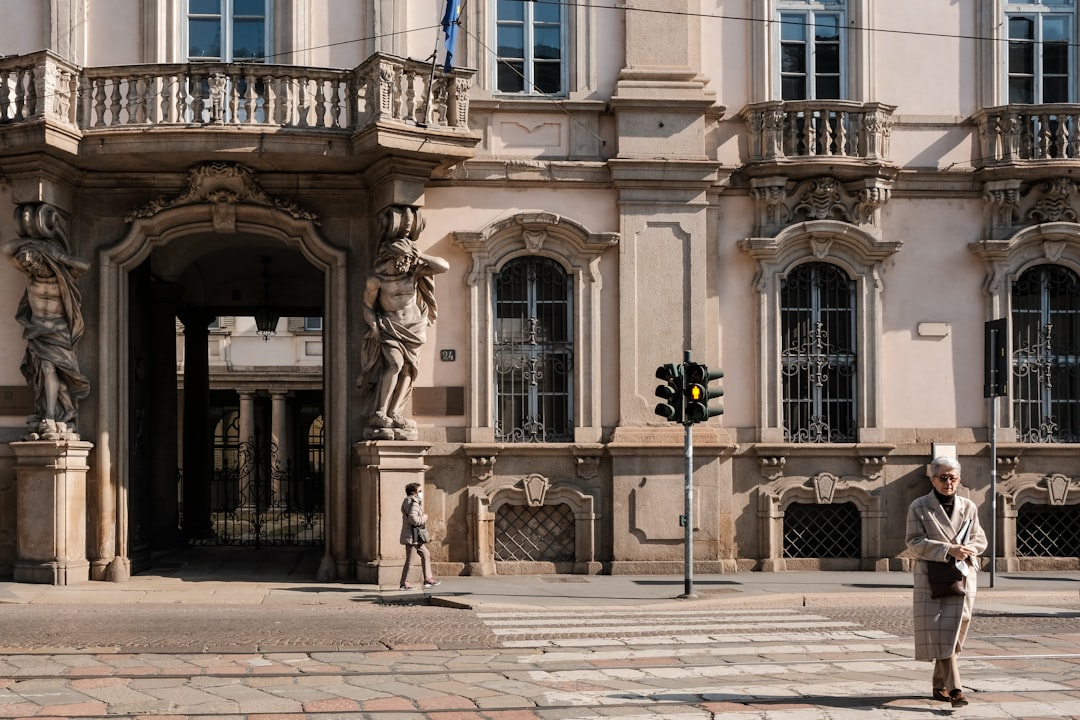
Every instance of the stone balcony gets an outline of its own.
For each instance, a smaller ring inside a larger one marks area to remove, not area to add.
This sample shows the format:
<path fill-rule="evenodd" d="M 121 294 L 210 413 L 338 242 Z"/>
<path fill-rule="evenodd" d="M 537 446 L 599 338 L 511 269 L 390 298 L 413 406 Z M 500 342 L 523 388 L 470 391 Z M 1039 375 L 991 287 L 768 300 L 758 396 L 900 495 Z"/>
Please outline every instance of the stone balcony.
<path fill-rule="evenodd" d="M 896 169 L 889 161 L 889 145 L 894 107 L 880 103 L 864 103 L 840 100 L 816 100 L 812 101 L 769 101 L 746 106 L 741 113 L 747 128 L 748 150 L 744 170 L 751 177 L 778 175 L 798 179 L 824 174 L 846 181 L 875 177 L 890 178 L 895 176 Z"/>
<path fill-rule="evenodd" d="M 1025 179 L 1044 177 L 1071 168 L 1080 168 L 1080 104 L 1013 104 L 983 109 L 973 116 L 978 132 L 978 145 L 974 164 L 988 179 L 998 176 Z"/>
<path fill-rule="evenodd" d="M 257 169 L 307 171 L 360 171 L 381 160 L 413 161 L 434 167 L 451 165 L 473 156 L 479 137 L 468 129 L 469 96 L 473 70 L 456 69 L 446 74 L 427 63 L 377 53 L 355 69 L 344 70 L 248 63 L 155 64 L 84 68 L 72 65 L 49 51 L 0 59 L 0 157 L 11 160 L 42 152 L 74 166 L 99 170 L 179 170 L 198 160 L 238 159 Z"/>

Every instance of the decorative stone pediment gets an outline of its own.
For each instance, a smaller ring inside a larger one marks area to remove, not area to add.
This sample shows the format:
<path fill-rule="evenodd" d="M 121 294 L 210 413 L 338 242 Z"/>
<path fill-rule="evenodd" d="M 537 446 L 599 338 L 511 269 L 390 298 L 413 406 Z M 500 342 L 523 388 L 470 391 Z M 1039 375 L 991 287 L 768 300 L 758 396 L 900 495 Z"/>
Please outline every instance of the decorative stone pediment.
<path fill-rule="evenodd" d="M 984 189 L 984 198 L 988 211 L 989 238 L 994 239 L 1007 238 L 1021 228 L 1049 223 L 1080 223 L 1080 188 L 1072 178 L 1058 177 L 1026 184 L 1017 179 L 986 182 Z"/>
<path fill-rule="evenodd" d="M 247 203 L 267 206 L 285 212 L 295 219 L 311 221 L 315 225 L 319 225 L 319 218 L 316 213 L 303 209 L 295 203 L 270 196 L 261 187 L 251 169 L 239 164 L 223 162 L 210 162 L 194 166 L 188 170 L 186 190 L 171 199 L 162 197 L 126 214 L 125 221 L 129 223 L 139 218 L 153 217 L 165 209 L 200 203 L 213 203 L 213 223 L 217 232 L 229 232 L 235 227 L 235 213 L 232 207 L 237 203 Z"/>
<path fill-rule="evenodd" d="M 876 236 L 880 235 L 880 210 L 890 198 L 892 181 L 881 178 L 868 178 L 844 183 L 832 176 L 820 176 L 800 181 L 793 181 L 784 176 L 751 178 L 751 188 L 757 209 L 756 235 L 772 238 L 789 225 L 812 221 L 836 221 L 852 225 Z"/>
<path fill-rule="evenodd" d="M 1080 480 L 1060 473 L 1052 473 L 1043 477 L 1015 475 L 999 485 L 999 494 L 1004 506 L 1015 510 L 1023 505 L 1031 503 L 1054 506 L 1062 506 L 1072 504 L 1080 504 Z"/>

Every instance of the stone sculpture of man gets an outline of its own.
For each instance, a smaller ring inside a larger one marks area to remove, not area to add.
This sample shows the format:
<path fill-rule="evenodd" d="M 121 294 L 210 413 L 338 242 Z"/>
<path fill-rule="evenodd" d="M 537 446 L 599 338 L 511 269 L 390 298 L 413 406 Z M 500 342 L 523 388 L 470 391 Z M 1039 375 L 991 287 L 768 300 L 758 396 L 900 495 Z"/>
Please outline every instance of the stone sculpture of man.
<path fill-rule="evenodd" d="M 373 394 L 365 437 L 369 439 L 416 439 L 415 422 L 403 415 L 404 407 L 410 397 L 418 369 L 418 354 L 426 339 L 426 327 L 434 322 L 437 310 L 434 295 L 433 275 L 446 272 L 450 265 L 445 259 L 420 253 L 414 242 L 423 226 L 417 208 L 396 206 L 387 210 L 382 217 L 382 238 L 364 288 L 362 311 L 368 330 L 362 349 L 360 386 Z"/>
<path fill-rule="evenodd" d="M 49 206 L 35 206 L 29 209 L 21 208 L 22 217 L 17 216 L 22 232 L 38 236 L 6 242 L 2 248 L 27 276 L 27 287 L 16 311 L 16 319 L 24 328 L 23 336 L 27 345 L 20 369 L 35 397 L 35 414 L 29 418 L 30 439 L 76 439 L 77 402 L 89 394 L 90 382 L 80 371 L 76 354 L 76 347 L 84 331 L 81 296 L 75 280 L 89 270 L 90 264 L 68 254 L 61 220 Z"/>

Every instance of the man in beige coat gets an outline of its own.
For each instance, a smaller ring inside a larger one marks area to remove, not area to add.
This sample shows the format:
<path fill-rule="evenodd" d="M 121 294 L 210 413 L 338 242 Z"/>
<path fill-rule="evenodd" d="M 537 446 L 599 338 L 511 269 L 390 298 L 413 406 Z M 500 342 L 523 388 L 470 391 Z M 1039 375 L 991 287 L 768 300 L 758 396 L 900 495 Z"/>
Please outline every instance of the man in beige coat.
<path fill-rule="evenodd" d="M 917 660 L 933 661 L 933 698 L 951 702 L 954 708 L 968 704 L 961 685 L 957 660 L 964 643 L 972 615 L 977 586 L 977 557 L 987 548 L 987 539 L 980 525 L 976 503 L 956 494 L 960 484 L 960 463 L 952 458 L 935 458 L 930 465 L 932 491 L 912 502 L 907 513 L 906 534 L 907 548 L 916 560 L 913 570 L 913 599 L 915 654 Z M 964 584 L 965 594 L 932 598 L 928 576 L 928 561 L 944 562 L 954 560 L 967 570 Z"/>

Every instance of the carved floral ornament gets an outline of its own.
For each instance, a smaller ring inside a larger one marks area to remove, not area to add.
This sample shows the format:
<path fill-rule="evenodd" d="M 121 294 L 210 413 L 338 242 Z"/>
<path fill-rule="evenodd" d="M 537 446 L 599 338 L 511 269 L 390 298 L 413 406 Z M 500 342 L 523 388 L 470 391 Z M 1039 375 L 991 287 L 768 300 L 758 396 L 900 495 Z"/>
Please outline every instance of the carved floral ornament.
<path fill-rule="evenodd" d="M 845 183 L 831 176 L 821 176 L 797 182 L 779 176 L 751 179 L 751 190 L 757 209 L 757 235 L 772 236 L 793 223 L 822 220 L 836 220 L 876 233 L 880 223 L 880 210 L 891 197 L 891 181 L 878 178 Z"/>
<path fill-rule="evenodd" d="M 270 196 L 261 188 L 252 170 L 239 164 L 223 162 L 210 162 L 194 166 L 188 170 L 186 190 L 171 199 L 161 197 L 125 215 L 125 222 L 130 223 L 139 218 L 149 218 L 167 209 L 204 202 L 219 206 L 246 203 L 262 205 L 283 211 L 295 219 L 309 221 L 319 226 L 319 214 L 301 208 L 298 204 Z"/>
<path fill-rule="evenodd" d="M 1026 226 L 1061 222 L 1080 223 L 1080 188 L 1072 178 L 1060 177 L 1042 180 L 1026 185 L 1019 180 L 992 181 L 985 184 L 983 197 L 987 207 L 991 237 L 1000 238 L 1005 234 Z"/>
<path fill-rule="evenodd" d="M 759 491 L 763 509 L 770 508 L 777 511 L 795 502 L 818 504 L 822 505 L 852 501 L 861 511 L 876 510 L 879 502 L 879 495 L 864 478 L 843 477 L 827 472 L 822 472 L 810 477 L 780 477 L 759 487 Z"/>

